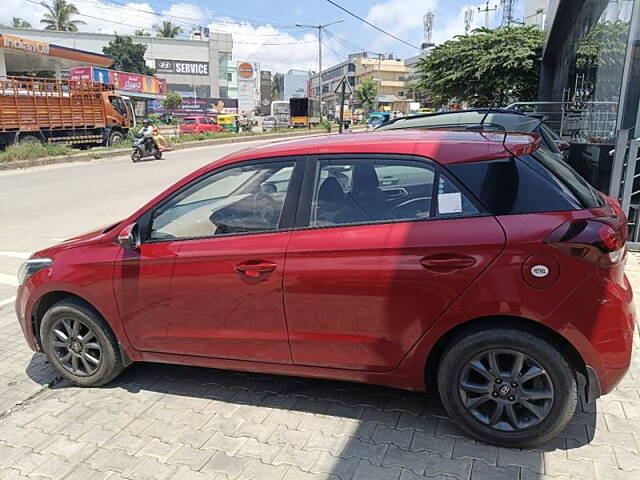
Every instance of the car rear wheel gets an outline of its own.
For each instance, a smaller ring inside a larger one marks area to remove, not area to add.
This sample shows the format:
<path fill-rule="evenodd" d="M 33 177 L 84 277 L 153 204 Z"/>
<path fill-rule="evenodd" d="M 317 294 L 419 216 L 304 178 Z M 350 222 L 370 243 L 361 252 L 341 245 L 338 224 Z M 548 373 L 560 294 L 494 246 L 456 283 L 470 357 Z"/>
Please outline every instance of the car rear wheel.
<path fill-rule="evenodd" d="M 455 422 L 473 436 L 483 441 L 507 447 L 528 447 L 541 444 L 551 439 L 563 430 L 574 414 L 578 398 L 574 372 L 560 351 L 550 343 L 527 332 L 511 329 L 489 329 L 464 336 L 448 348 L 441 361 L 438 373 L 438 386 L 444 407 Z"/>
<path fill-rule="evenodd" d="M 91 308 L 82 302 L 75 300 L 64 300 L 53 305 L 45 314 L 41 323 L 40 332 L 43 350 L 52 366 L 65 378 L 80 386 L 97 386 L 105 384 L 114 379 L 124 369 L 117 345 L 117 341 L 104 320 Z"/>

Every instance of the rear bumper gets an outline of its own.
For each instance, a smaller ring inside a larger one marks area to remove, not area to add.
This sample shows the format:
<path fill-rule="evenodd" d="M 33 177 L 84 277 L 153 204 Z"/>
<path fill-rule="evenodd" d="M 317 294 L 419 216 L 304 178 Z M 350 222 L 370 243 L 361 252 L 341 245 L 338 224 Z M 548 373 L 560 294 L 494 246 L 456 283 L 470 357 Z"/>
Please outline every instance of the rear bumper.
<path fill-rule="evenodd" d="M 587 399 L 592 400 L 611 391 L 622 379 L 628 370 L 631 362 L 636 316 L 631 286 L 624 274 L 618 283 L 596 272 L 554 312 L 553 317 L 558 324 L 565 319 L 572 319 L 560 328 L 561 332 L 579 352 L 586 366 L 587 384 Z"/>

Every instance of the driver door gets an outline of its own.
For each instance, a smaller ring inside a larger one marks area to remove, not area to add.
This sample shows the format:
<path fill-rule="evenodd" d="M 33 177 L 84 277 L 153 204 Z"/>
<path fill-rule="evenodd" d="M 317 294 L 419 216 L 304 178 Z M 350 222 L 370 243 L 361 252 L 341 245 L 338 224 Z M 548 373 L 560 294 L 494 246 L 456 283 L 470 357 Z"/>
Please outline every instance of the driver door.
<path fill-rule="evenodd" d="M 165 298 L 154 300 L 164 305 L 162 312 L 154 317 L 144 316 L 145 325 L 135 325 L 135 317 L 125 317 L 128 332 L 141 334 L 145 331 L 163 332 L 163 339 L 154 343 L 154 352 L 282 363 L 291 363 L 283 305 L 282 286 L 285 251 L 291 234 L 286 218 L 293 218 L 286 214 L 298 201 L 293 174 L 305 166 L 300 162 L 278 160 L 232 166 L 207 175 L 178 192 L 153 213 L 149 234 L 145 244 L 156 245 L 170 244 L 177 250 L 172 265 L 170 288 L 164 291 Z M 137 305 L 136 311 L 144 311 L 144 305 Z"/>

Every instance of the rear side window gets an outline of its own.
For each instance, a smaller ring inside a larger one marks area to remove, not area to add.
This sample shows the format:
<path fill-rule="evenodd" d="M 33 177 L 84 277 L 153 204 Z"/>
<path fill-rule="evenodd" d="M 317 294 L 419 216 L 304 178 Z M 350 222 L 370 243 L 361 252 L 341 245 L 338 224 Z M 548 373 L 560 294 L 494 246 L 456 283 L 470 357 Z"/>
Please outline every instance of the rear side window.
<path fill-rule="evenodd" d="M 575 210 L 584 208 L 576 195 L 551 172 L 530 156 L 519 158 L 502 159 L 491 161 L 451 165 L 447 168 L 470 189 L 493 215 L 502 215 L 534 213 Z"/>
<path fill-rule="evenodd" d="M 556 156 L 550 154 L 543 150 L 538 150 L 531 156 L 536 160 L 545 168 L 550 171 L 570 189 L 579 200 L 584 208 L 595 208 L 604 206 L 605 202 L 596 189 L 591 186 L 586 180 L 567 163 Z"/>
<path fill-rule="evenodd" d="M 186 125 L 195 124 L 196 120 L 193 118 L 186 118 L 184 119 L 183 119 L 182 123 Z"/>

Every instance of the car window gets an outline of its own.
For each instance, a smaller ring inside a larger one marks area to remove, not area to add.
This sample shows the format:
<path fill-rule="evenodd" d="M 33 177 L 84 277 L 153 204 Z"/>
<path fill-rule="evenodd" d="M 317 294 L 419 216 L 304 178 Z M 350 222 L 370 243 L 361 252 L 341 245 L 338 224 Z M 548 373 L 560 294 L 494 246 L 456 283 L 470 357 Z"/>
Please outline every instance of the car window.
<path fill-rule="evenodd" d="M 315 226 L 325 226 L 362 223 L 422 220 L 438 216 L 442 217 L 477 214 L 478 210 L 452 182 L 438 175 L 430 165 L 420 162 L 405 160 L 369 160 L 365 159 L 347 160 L 327 160 L 319 161 L 311 208 L 310 225 Z M 434 199 L 434 190 L 437 183 L 438 189 Z"/>
<path fill-rule="evenodd" d="M 575 210 L 583 208 L 575 194 L 571 191 L 548 170 L 539 165 L 533 164 L 530 159 L 507 158 L 497 160 L 449 165 L 448 169 L 472 192 L 478 197 L 483 204 L 492 214 L 497 215 L 519 214 Z"/>
<path fill-rule="evenodd" d="M 150 240 L 170 240 L 205 237 L 216 235 L 275 231 L 278 226 L 293 168 L 293 162 L 278 162 L 266 164 L 238 166 L 214 173 L 191 185 L 176 195 L 154 212 Z"/>
<path fill-rule="evenodd" d="M 194 118 L 184 118 L 182 122 L 183 124 L 188 125 L 195 124 L 195 122 L 196 122 Z"/>

